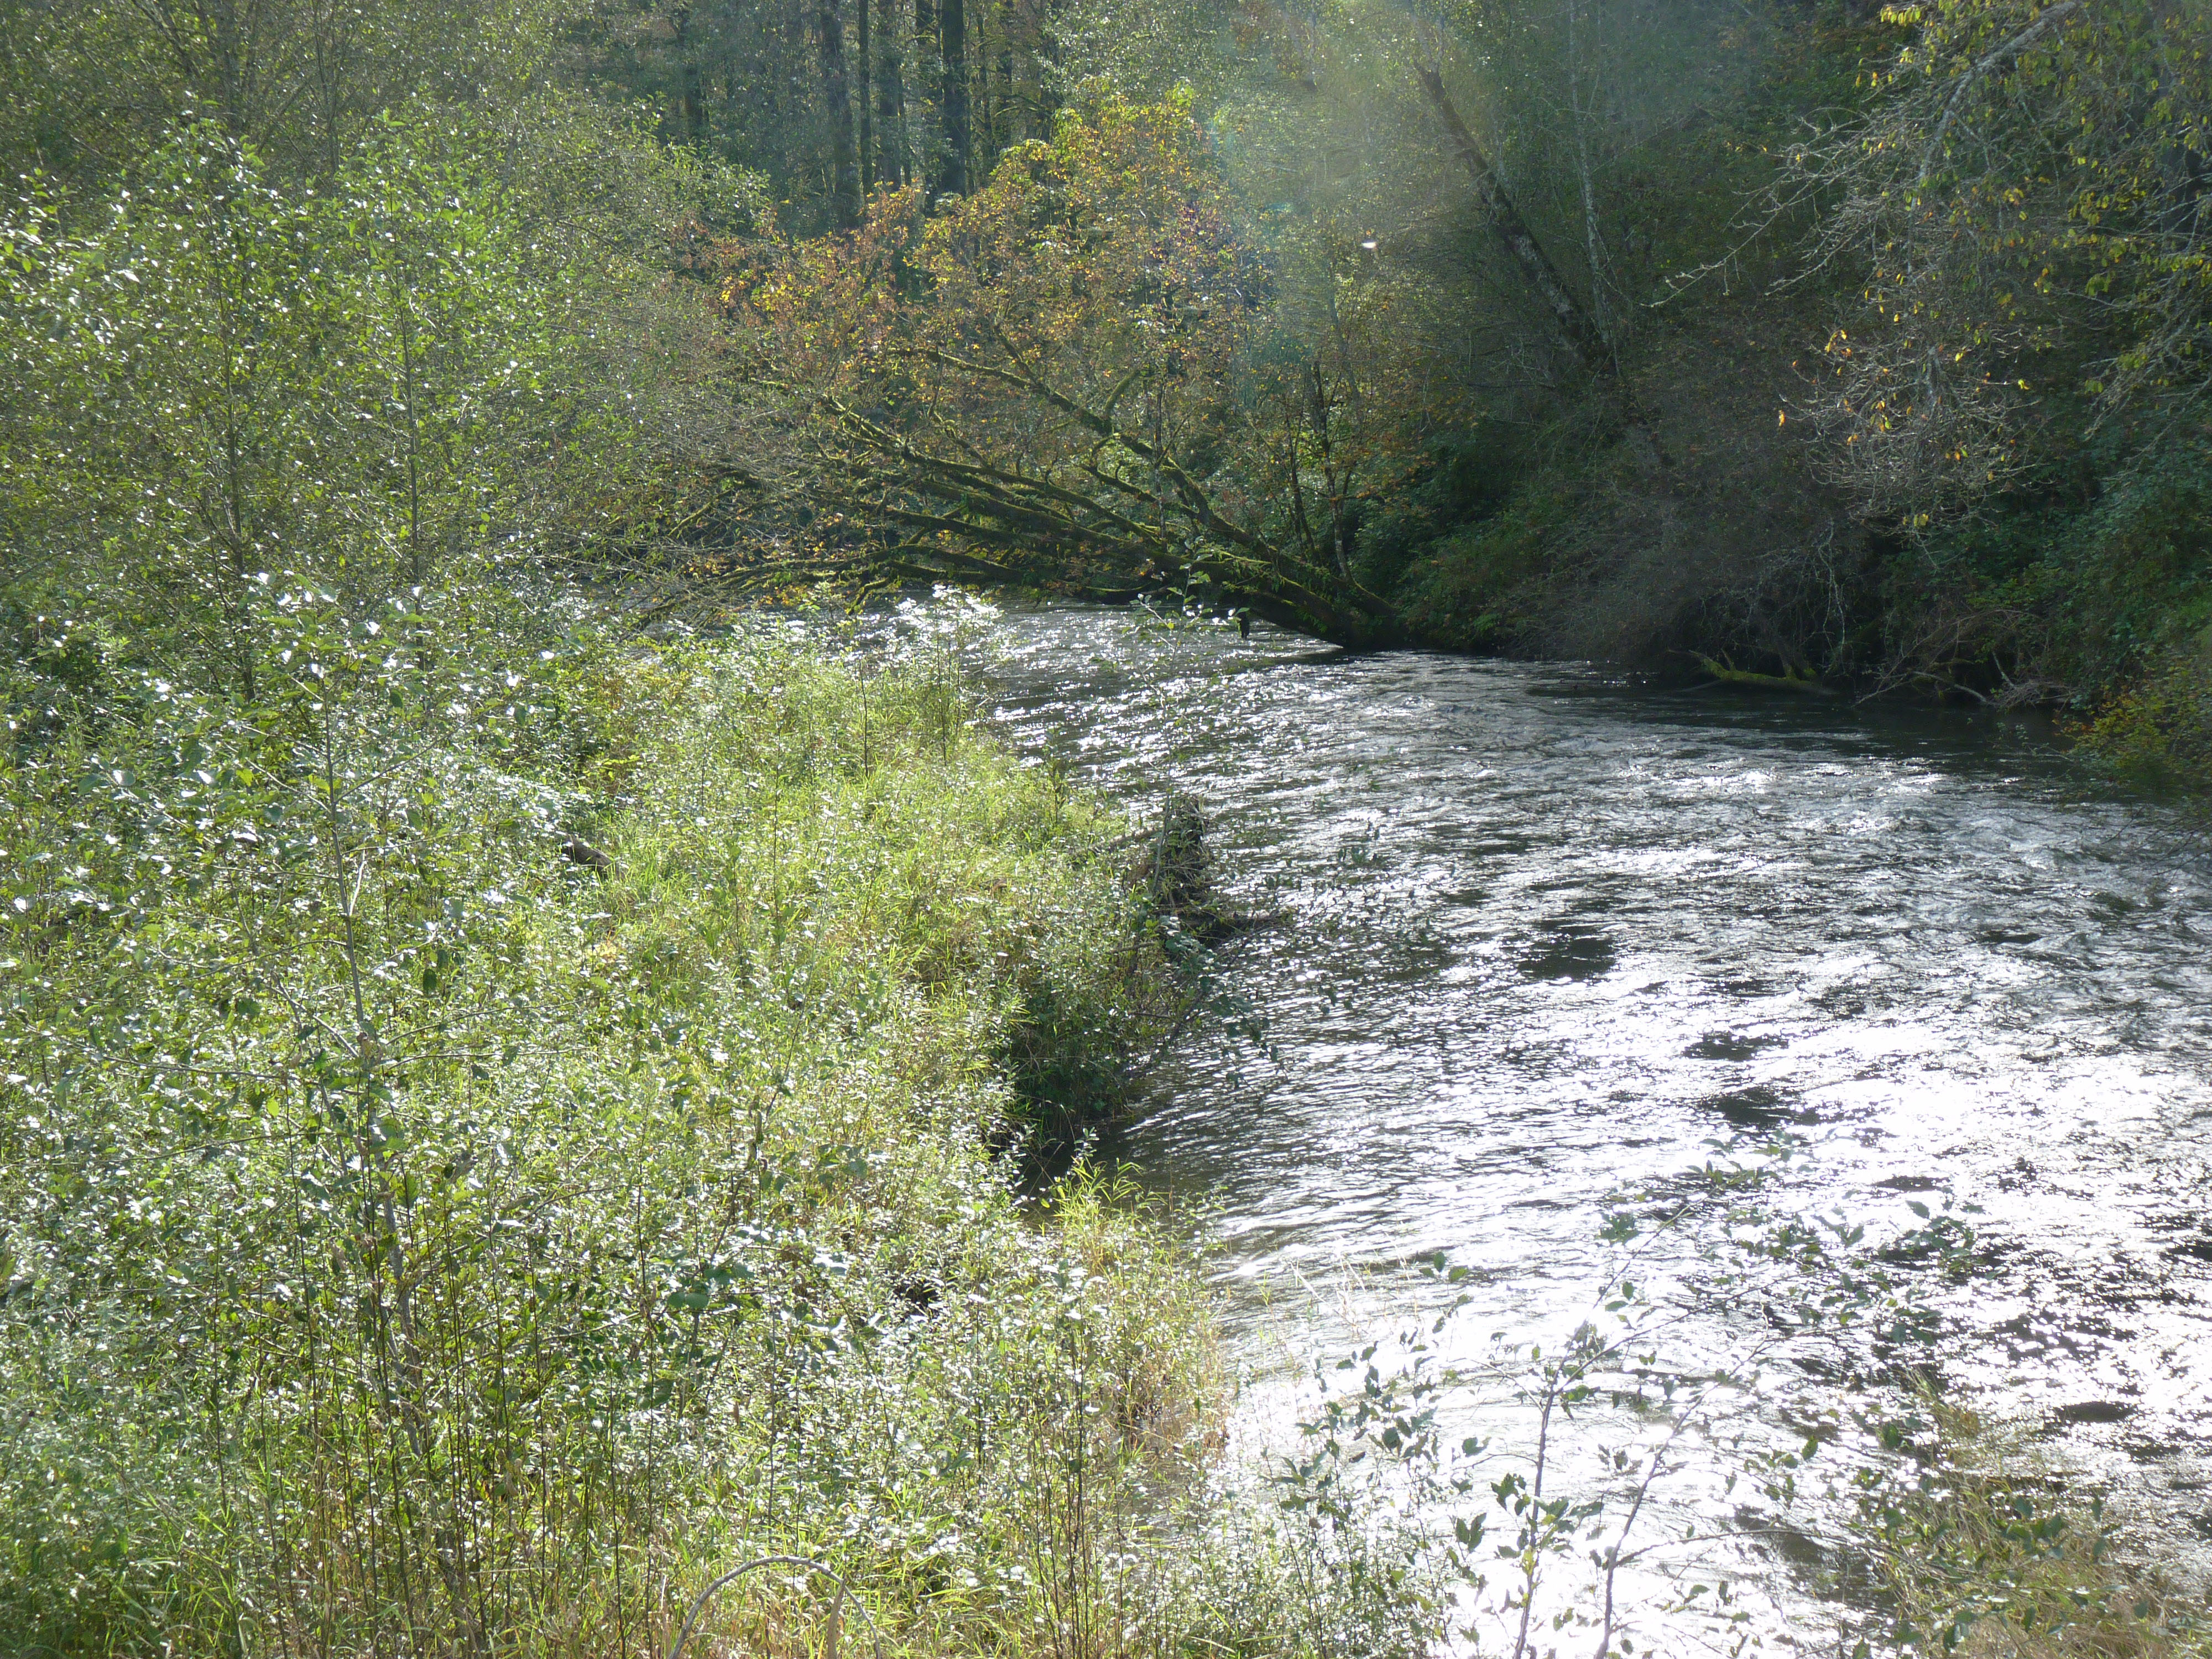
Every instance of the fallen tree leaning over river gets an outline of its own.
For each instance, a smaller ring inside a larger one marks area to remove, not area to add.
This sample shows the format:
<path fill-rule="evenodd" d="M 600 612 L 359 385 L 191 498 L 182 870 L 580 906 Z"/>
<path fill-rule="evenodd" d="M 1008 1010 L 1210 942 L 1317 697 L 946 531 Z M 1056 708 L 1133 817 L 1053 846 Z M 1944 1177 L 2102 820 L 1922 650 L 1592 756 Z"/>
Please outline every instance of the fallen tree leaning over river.
<path fill-rule="evenodd" d="M 972 198 L 941 202 L 926 220 L 914 191 L 884 194 L 860 231 L 769 251 L 754 242 L 726 248 L 725 313 L 751 380 L 785 398 L 805 434 L 811 503 L 838 514 L 847 565 L 908 577 L 1012 584 L 1113 602 L 1165 592 L 1348 641 L 1397 635 L 1393 608 L 1353 578 L 1351 553 L 1364 502 L 1395 477 L 1389 448 L 1369 434 L 1366 390 L 1334 353 L 1279 362 L 1268 343 L 1272 276 L 1233 228 L 1224 187 L 1185 100 L 1139 106 L 1109 97 L 1061 119 L 1054 137 L 1013 151 Z"/>

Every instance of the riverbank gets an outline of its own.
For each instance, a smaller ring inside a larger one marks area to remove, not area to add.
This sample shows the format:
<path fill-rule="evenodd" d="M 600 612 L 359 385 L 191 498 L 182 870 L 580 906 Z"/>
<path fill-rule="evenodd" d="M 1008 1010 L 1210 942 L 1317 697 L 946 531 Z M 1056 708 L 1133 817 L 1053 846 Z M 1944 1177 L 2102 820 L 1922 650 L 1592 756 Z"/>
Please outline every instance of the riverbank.
<path fill-rule="evenodd" d="M 1211 1300 L 1173 1226 L 1127 1189 L 1079 1172 L 1036 1201 L 1018 1191 L 1006 1140 L 1150 1048 L 1185 995 L 1115 846 L 1121 821 L 978 734 L 941 660 L 863 674 L 764 628 L 708 647 L 623 643 L 480 592 L 374 629 L 307 597 L 289 610 L 285 683 L 246 707 L 125 671 L 15 744 L 0 775 L 6 1079 L 0 1096 L 0 1648 L 49 1653 L 666 1653 L 691 1597 L 719 1572 L 769 1554 L 816 1559 L 850 1584 L 888 1651 L 1118 1651 L 1260 1639 L 1288 1606 L 1279 1560 L 1248 1532 L 1234 1550 L 1158 1546 L 1212 1455 L 1225 1395 Z M 833 1642 L 832 1580 L 787 1566 L 751 1574 L 706 1612 L 700 1651 Z"/>
<path fill-rule="evenodd" d="M 1423 646 L 1537 661 L 1594 660 L 1680 684 L 1707 678 L 1708 663 L 1784 689 L 2051 714 L 2100 764 L 2135 782 L 2212 789 L 2212 435 L 2185 377 L 2142 381 L 2137 402 L 2118 394 L 2130 353 L 2124 310 L 2099 303 L 2131 232 L 2069 194 L 2098 162 L 2080 152 L 2008 175 L 2038 137 L 2096 127 L 2035 101 L 2079 96 L 2091 73 L 2039 71 L 1990 126 L 2017 120 L 2020 147 L 1981 151 L 1991 171 L 1869 181 L 1855 171 L 1887 152 L 1935 155 L 1898 93 L 1929 70 L 1938 32 L 1909 33 L 1919 12 L 1823 6 L 1755 25 L 1729 93 L 1641 133 L 1581 189 L 1590 220 L 1635 228 L 1590 270 L 1613 259 L 1622 301 L 1609 343 L 1619 379 L 1488 398 L 1480 416 L 1427 437 L 1420 463 L 1363 515 L 1352 569 Z M 2012 332 L 2014 278 L 1972 276 L 1976 259 L 2039 239 L 2037 322 Z M 1576 228 L 1559 219 L 1543 231 L 1553 249 L 1573 246 Z M 1938 224 L 1948 240 L 1905 253 Z M 1981 220 L 2000 198 L 2016 211 Z"/>
<path fill-rule="evenodd" d="M 1902 532 L 1857 520 L 1821 471 L 1818 451 L 1776 423 L 1795 392 L 1788 385 L 1751 386 L 1765 338 L 1789 319 L 1765 315 L 1755 294 L 1704 325 L 1724 330 L 1707 349 L 1656 322 L 1637 362 L 1677 465 L 1662 476 L 1645 470 L 1601 410 L 1580 410 L 1530 432 L 1493 423 L 1445 450 L 1373 526 L 1363 576 L 1396 606 L 1412 640 L 1429 647 L 1528 661 L 1596 660 L 1675 685 L 1733 682 L 1759 690 L 2049 715 L 2097 766 L 2134 784 L 2203 793 L 2212 786 L 2212 568 L 2200 480 L 2118 477 L 2091 500 L 2053 506 L 2027 489 L 1968 519 Z"/>

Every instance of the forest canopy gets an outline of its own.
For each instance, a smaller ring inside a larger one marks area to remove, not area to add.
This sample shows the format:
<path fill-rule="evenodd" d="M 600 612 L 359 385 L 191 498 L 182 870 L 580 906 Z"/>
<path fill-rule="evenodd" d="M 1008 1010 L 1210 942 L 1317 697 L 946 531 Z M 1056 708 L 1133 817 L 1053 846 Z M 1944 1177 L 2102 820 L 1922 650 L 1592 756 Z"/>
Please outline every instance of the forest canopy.
<path fill-rule="evenodd" d="M 618 566 L 689 560 L 760 583 L 949 576 L 1261 612 L 1334 637 L 1609 657 L 1650 669 L 2062 707 L 2138 756 L 2193 764 L 2204 647 L 2207 21 L 2197 0 L 1898 6 L 1485 1 L 1437 11 L 1085 0 L 795 0 L 666 8 L 617 1 L 420 14 L 381 9 L 14 7 L 7 15 L 10 371 L 9 512 L 26 563 L 78 568 L 93 544 L 137 599 L 228 624 L 247 574 L 284 562 L 425 576 L 453 550 L 495 544 Z M 227 306 L 283 316 L 282 337 L 227 344 Z M 103 386 L 122 338 L 162 357 L 161 370 Z M 204 213 L 220 215 L 222 246 L 168 246 Z M 167 479 L 158 507 L 122 505 L 149 471 Z"/>
<path fill-rule="evenodd" d="M 736 561 L 812 574 L 850 562 L 1117 597 L 1150 588 L 1347 638 L 1611 658 L 1655 672 L 2062 708 L 2124 758 L 2190 769 L 2203 757 L 2207 16 L 2188 0 L 2093 8 L 1981 0 L 1937 6 L 1477 4 L 1417 14 L 1382 6 L 935 5 L 908 11 L 748 13 L 726 33 L 632 28 L 624 73 L 666 101 L 660 132 L 762 174 L 779 227 L 711 244 L 744 379 L 779 409 L 793 510 L 757 518 Z M 1182 192 L 1173 223 L 1157 200 L 1112 216 L 1096 183 L 1143 143 L 1145 188 Z M 738 94 L 768 64 L 816 125 Z M 1197 282 L 1192 269 L 1226 260 L 1235 278 Z"/>

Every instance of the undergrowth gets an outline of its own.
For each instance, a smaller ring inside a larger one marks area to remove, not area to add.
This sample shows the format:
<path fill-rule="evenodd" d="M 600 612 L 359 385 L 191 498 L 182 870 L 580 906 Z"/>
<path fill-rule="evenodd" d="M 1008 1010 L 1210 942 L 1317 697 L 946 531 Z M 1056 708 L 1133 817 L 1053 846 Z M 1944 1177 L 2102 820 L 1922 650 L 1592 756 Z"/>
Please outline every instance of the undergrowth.
<path fill-rule="evenodd" d="M 173 683 L 91 642 L 74 682 L 15 663 L 14 744 L 0 769 L 0 1650 L 50 1654 L 664 1654 L 694 1590 L 732 1564 L 779 1552 L 826 1562 L 854 1586 L 894 1649 L 1091 1655 L 1300 1644 L 1276 1630 L 1293 1561 L 1271 1534 L 1181 1518 L 1214 1445 L 1223 1395 L 1209 1301 L 1170 1225 L 1120 1185 L 1080 1173 L 1029 1202 L 997 1154 L 1036 1087 L 1039 1003 L 1083 1009 L 1082 1040 L 1145 1050 L 1183 1000 L 1099 808 L 979 738 L 926 672 L 871 676 L 765 630 L 712 646 L 647 647 L 487 588 L 363 617 L 301 584 L 262 615 L 269 664 L 252 705 Z M 694 1650 L 805 1651 L 826 1636 L 823 1581 L 802 1571 L 753 1576 L 709 1608 Z"/>
<path fill-rule="evenodd" d="M 1862 1497 L 1858 1528 L 1876 1587 L 1889 1607 L 1898 1649 L 1913 1653 L 1970 1656 L 1973 1659 L 2194 1659 L 2212 1652 L 2212 1635 L 2197 1598 L 2119 1546 L 2100 1501 L 2073 1494 L 2019 1435 L 1952 1401 L 1929 1396 L 1920 1401 L 1923 1462 L 1919 1477 L 1869 1487 Z"/>

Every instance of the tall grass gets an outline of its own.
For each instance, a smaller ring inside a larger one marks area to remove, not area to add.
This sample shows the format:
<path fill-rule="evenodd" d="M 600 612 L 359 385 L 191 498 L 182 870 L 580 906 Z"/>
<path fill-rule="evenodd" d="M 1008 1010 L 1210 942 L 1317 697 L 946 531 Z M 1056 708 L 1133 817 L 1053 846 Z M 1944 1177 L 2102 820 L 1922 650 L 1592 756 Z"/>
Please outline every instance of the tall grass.
<path fill-rule="evenodd" d="M 458 613 L 359 618 L 305 592 L 274 612 L 289 678 L 252 706 L 120 674 L 19 735 L 0 780 L 0 1650 L 58 1654 L 660 1654 L 695 1589 L 728 1565 L 775 1552 L 830 1561 L 902 1646 L 1103 1655 L 1154 1648 L 1173 1630 L 1229 1627 L 1153 1539 L 1205 1462 L 1221 1397 L 1207 1301 L 1169 1233 L 1125 1192 L 1083 1177 L 1027 1206 L 994 1155 L 1053 1057 L 1146 1048 L 1179 998 L 1097 808 L 975 738 L 937 675 L 899 672 L 870 680 L 764 633 L 697 650 L 617 649 Z M 820 1641 L 824 1607 L 799 1575 L 757 1575 L 708 1612 L 704 1639 L 784 1652 Z M 1081 1012 L 1041 1030 L 1039 1007 Z"/>

